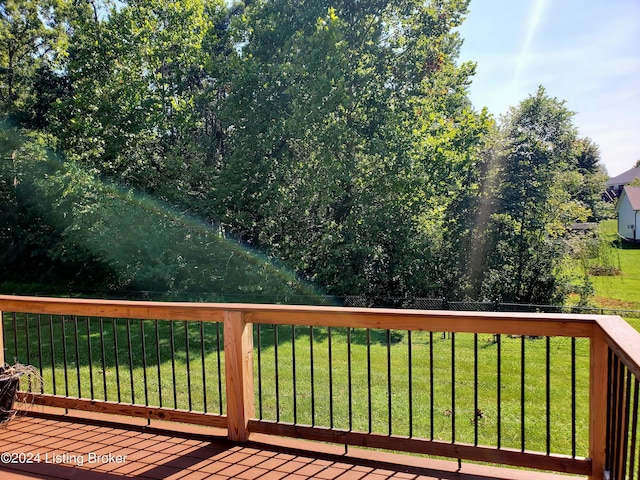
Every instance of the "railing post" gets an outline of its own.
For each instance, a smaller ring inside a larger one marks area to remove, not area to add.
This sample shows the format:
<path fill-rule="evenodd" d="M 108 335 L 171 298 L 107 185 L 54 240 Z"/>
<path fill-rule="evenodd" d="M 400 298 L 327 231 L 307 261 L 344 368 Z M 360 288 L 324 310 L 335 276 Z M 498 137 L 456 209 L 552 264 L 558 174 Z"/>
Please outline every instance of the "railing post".
<path fill-rule="evenodd" d="M 249 435 L 248 422 L 255 414 L 253 379 L 253 339 L 252 324 L 245 322 L 244 312 L 234 311 L 224 311 L 224 343 L 227 408 L 228 438 L 233 441 L 247 441 Z"/>
<path fill-rule="evenodd" d="M 589 452 L 592 463 L 592 472 L 588 479 L 592 480 L 602 480 L 605 476 L 606 447 L 607 437 L 607 415 L 608 375 L 608 347 L 603 330 L 600 326 L 596 325 L 591 339 L 590 350 L 590 412 L 589 417 L 590 421 Z"/>

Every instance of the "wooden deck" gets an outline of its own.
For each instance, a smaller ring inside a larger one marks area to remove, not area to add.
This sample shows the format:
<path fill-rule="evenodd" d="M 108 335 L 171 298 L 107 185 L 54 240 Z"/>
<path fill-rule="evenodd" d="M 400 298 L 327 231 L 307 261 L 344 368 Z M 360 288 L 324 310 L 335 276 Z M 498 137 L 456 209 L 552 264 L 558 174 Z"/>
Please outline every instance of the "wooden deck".
<path fill-rule="evenodd" d="M 52 479 L 112 480 L 126 478 L 181 480 L 219 479 L 302 480 L 474 480 L 505 479 L 532 480 L 577 478 L 462 463 L 461 469 L 456 462 L 429 459 L 349 448 L 346 452 L 344 447 L 253 434 L 248 443 L 233 443 L 225 438 L 226 431 L 159 422 L 148 425 L 146 421 L 92 414 L 80 413 L 62 415 L 40 409 L 17 417 L 0 429 L 0 479 L 5 480 Z"/>

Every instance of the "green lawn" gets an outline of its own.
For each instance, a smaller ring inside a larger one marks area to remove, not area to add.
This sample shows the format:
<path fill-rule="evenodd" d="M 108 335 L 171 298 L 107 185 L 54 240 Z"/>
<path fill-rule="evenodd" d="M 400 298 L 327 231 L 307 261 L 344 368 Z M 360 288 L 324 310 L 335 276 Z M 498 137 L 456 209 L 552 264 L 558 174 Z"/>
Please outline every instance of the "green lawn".
<path fill-rule="evenodd" d="M 608 220 L 601 223 L 601 231 L 605 238 L 611 242 L 613 259 L 623 274 L 616 276 L 594 276 L 592 280 L 596 291 L 595 301 L 598 306 L 626 309 L 640 310 L 640 245 L 634 245 L 619 241 L 617 237 L 617 225 L 616 220 Z"/>
<path fill-rule="evenodd" d="M 547 449 L 547 415 L 551 452 L 571 455 L 572 420 L 571 415 L 571 340 L 566 338 L 525 338 L 500 336 L 500 348 L 491 334 L 457 334 L 452 337 L 438 332 L 397 332 L 336 329 L 280 326 L 276 329 L 270 325 L 254 329 L 254 366 L 257 415 L 263 419 L 451 441 L 455 424 L 455 441 L 497 446 L 500 428 L 500 446 L 519 449 L 524 435 L 525 449 L 543 451 Z M 224 360 L 222 330 L 218 325 L 160 321 L 157 335 L 154 322 L 47 317 L 17 316 L 14 330 L 12 317 L 5 313 L 5 337 L 8 358 L 42 367 L 46 393 L 58 394 L 219 413 L 224 413 Z M 589 341 L 577 339 L 576 344 L 576 455 L 587 456 Z M 524 374 L 520 352 L 525 349 Z M 545 375 L 549 351 L 549 376 Z M 524 396 L 524 421 L 520 400 Z M 501 365 L 498 376 L 498 347 Z M 476 404 L 483 414 L 476 415 Z M 547 412 L 547 393 L 551 404 Z"/>
<path fill-rule="evenodd" d="M 609 276 L 590 276 L 595 291 L 592 302 L 595 306 L 610 309 L 619 310 L 628 322 L 640 331 L 640 315 L 634 314 L 625 314 L 625 311 L 635 310 L 640 311 L 640 246 L 620 241 L 617 235 L 617 220 L 607 220 L 600 223 L 600 234 L 607 240 L 608 248 L 606 255 L 610 262 L 621 271 L 621 275 Z"/>
<path fill-rule="evenodd" d="M 333 329 L 331 335 L 331 369 L 329 362 L 329 339 L 326 329 L 314 329 L 314 341 L 315 421 L 311 417 L 309 328 L 296 328 L 296 393 L 293 389 L 292 344 L 289 340 L 278 346 L 278 378 L 281 390 L 280 420 L 329 426 L 333 412 L 333 425 L 338 428 L 389 433 L 389 392 L 391 392 L 391 433 L 451 441 L 454 421 L 456 441 L 474 444 L 476 433 L 480 444 L 497 445 L 497 428 L 500 421 L 502 447 L 521 448 L 521 386 L 524 379 L 525 417 L 525 441 L 527 449 L 546 451 L 546 339 L 501 337 L 501 366 L 499 383 L 497 363 L 498 346 L 492 335 L 455 334 L 452 339 L 439 333 L 413 332 L 410 341 L 407 332 L 395 332 L 392 346 L 387 346 L 384 331 L 372 331 L 373 340 L 366 342 L 366 331 L 352 332 L 351 354 L 352 402 L 349 402 L 349 353 L 346 329 Z M 571 388 L 570 384 L 571 340 L 564 338 L 549 339 L 550 365 L 550 434 L 552 452 L 571 453 Z M 588 429 L 588 341 L 577 340 L 576 345 L 577 379 L 577 450 L 586 456 Z M 275 421 L 277 413 L 274 382 L 268 382 L 268 387 L 263 388 L 263 417 Z M 274 346 L 268 345 L 261 354 L 263 379 L 276 378 Z M 290 327 L 279 327 L 279 337 L 289 338 Z M 525 350 L 525 371 L 523 377 L 520 360 L 523 343 Z M 476 397 L 483 418 L 474 416 Z M 368 402 L 372 404 L 373 419 L 370 426 L 368 416 Z M 500 384 L 500 412 L 498 412 L 498 384 Z M 333 382 L 332 392 L 328 391 L 330 374 Z M 294 419 L 294 397 L 298 418 Z M 413 392 L 409 403 L 409 384 Z M 408 360 L 411 351 L 411 374 Z"/>

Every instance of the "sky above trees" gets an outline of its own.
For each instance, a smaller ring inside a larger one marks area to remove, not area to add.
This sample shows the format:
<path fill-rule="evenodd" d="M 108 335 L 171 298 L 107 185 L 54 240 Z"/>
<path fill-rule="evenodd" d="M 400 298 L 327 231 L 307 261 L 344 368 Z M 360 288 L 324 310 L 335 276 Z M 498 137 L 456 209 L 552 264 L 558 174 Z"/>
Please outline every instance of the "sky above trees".
<path fill-rule="evenodd" d="M 508 2 L 500 0 L 471 0 L 469 15 L 459 30 L 465 40 L 460 59 L 477 62 L 477 72 L 470 87 L 470 96 L 476 108 L 487 107 L 492 114 L 500 115 L 527 95 L 534 93 L 539 85 L 544 85 L 549 95 L 566 100 L 566 107 L 575 112 L 574 122 L 582 136 L 590 137 L 600 146 L 603 163 L 610 175 L 614 176 L 632 167 L 640 156 L 640 21 L 640 3 L 636 0 L 618 0 L 611 2 L 596 0 L 535 0 Z"/>

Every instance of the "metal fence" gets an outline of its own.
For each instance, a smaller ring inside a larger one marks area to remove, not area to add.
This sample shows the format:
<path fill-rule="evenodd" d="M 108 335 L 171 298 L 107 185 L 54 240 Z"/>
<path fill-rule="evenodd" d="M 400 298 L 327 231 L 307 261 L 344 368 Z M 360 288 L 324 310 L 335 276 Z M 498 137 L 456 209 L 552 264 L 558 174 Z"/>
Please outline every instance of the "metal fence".
<path fill-rule="evenodd" d="M 169 301 L 237 303 L 328 306 L 336 306 L 370 308 L 385 308 L 489 312 L 561 313 L 616 315 L 633 318 L 640 318 L 640 310 L 582 305 L 557 305 L 463 300 L 450 300 L 443 298 L 376 296 L 355 295 L 343 296 L 319 295 L 293 295 L 225 294 L 224 299 L 205 292 L 174 294 L 144 290 L 144 291 L 100 292 L 76 293 L 72 295 L 68 292 L 33 292 L 32 295 L 38 297 L 72 297 L 106 299 L 116 299 L 140 301 Z"/>

